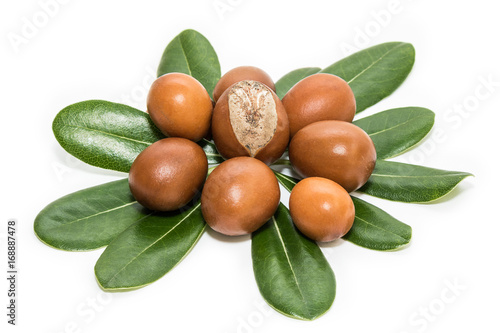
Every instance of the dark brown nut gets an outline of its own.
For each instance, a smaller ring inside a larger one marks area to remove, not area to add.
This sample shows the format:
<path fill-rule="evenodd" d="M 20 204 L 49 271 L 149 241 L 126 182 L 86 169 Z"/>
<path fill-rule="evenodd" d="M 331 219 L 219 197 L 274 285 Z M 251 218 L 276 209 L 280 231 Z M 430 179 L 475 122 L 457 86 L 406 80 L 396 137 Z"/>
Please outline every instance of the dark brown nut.
<path fill-rule="evenodd" d="M 237 157 L 223 162 L 213 170 L 207 179 L 202 192 L 201 201 L 201 207 L 203 216 L 208 225 L 214 230 L 225 235 L 234 236 L 248 234 L 258 229 L 273 216 L 280 202 L 280 190 L 278 182 L 272 170 L 261 161 L 248 157 Z"/>
<path fill-rule="evenodd" d="M 213 94 L 214 101 L 218 102 L 217 101 L 224 92 L 226 90 L 231 86 L 236 83 L 245 80 L 251 80 L 258 81 L 268 86 L 271 90 L 276 91 L 274 83 L 272 79 L 266 72 L 259 68 L 251 66 L 241 66 L 233 69 L 229 71 L 220 78 L 214 89 Z"/>
<path fill-rule="evenodd" d="M 323 177 L 334 181 L 350 192 L 354 191 L 364 185 L 373 171 L 376 161 L 376 152 L 373 142 L 368 134 L 354 124 L 342 121 L 328 120 L 310 124 L 299 131 L 290 142 L 289 153 L 290 162 L 297 173 L 303 177 Z"/>
<path fill-rule="evenodd" d="M 319 177 L 311 177 L 302 180 L 294 187 L 291 193 L 289 203 L 290 213 L 293 221 L 297 228 L 305 235 L 313 240 L 323 242 L 332 241 L 345 235 L 351 228 L 353 224 L 355 216 L 355 208 L 352 200 L 347 192 L 343 187 L 331 180 Z"/>
<path fill-rule="evenodd" d="M 129 184 L 132 194 L 140 204 L 152 210 L 165 211 L 175 210 L 184 206 L 200 191 L 207 174 L 208 166 L 206 155 L 202 148 L 192 141 L 182 138 L 165 138 L 154 143 L 141 152 L 132 164 L 129 174 Z"/>
<path fill-rule="evenodd" d="M 339 120 L 348 122 L 352 122 L 356 111 L 356 101 L 353 93 L 347 82 L 335 75 L 323 73 L 319 73 L 310 76 L 303 79 L 293 86 L 283 98 L 282 101 L 288 116 L 291 138 L 302 128 L 309 124 L 323 120 Z"/>
<path fill-rule="evenodd" d="M 227 159 L 240 156 L 254 157 L 269 165 L 281 157 L 289 143 L 289 127 L 286 113 L 281 102 L 275 93 L 265 85 L 257 81 L 244 80 L 235 84 L 225 91 L 216 104 L 212 120 L 212 134 L 214 142 L 220 154 Z"/>
<path fill-rule="evenodd" d="M 149 92 L 147 100 L 147 106 L 148 112 L 153 122 L 166 136 L 185 138 L 196 142 L 200 140 L 208 134 L 210 128 L 213 105 L 209 95 L 203 85 L 194 78 L 188 75 L 180 73 L 170 73 L 162 76 L 154 81 Z"/>

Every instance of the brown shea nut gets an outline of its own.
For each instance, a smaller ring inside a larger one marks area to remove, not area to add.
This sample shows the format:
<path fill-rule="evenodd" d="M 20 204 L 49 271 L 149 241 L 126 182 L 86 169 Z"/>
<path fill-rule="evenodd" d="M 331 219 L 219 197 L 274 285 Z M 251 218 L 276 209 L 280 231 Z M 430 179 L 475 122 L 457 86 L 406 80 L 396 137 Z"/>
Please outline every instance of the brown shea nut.
<path fill-rule="evenodd" d="M 366 183 L 374 169 L 376 160 L 376 152 L 373 142 L 367 133 L 354 124 L 342 121 L 329 120 L 313 123 L 303 128 L 292 138 L 289 148 L 289 159 L 296 172 L 303 177 L 322 177 L 330 179 L 339 184 L 349 192 L 356 190 Z"/>
<path fill-rule="evenodd" d="M 323 242 L 332 241 L 343 236 L 349 231 L 353 224 L 355 216 L 355 208 L 352 200 L 347 192 L 343 187 L 331 180 L 319 177 L 311 177 L 302 180 L 292 189 L 289 202 L 290 213 L 295 226 L 305 235 L 313 240 Z"/>
<path fill-rule="evenodd" d="M 212 101 L 206 90 L 201 83 L 191 76 L 181 73 L 171 73 L 161 76 L 153 82 L 147 98 L 147 110 L 153 122 L 160 130 L 165 135 L 171 137 L 179 137 L 188 139 L 196 142 L 200 140 L 208 134 L 210 126 L 213 107 Z"/>
<path fill-rule="evenodd" d="M 302 128 L 309 124 L 323 120 L 339 120 L 348 122 L 352 122 L 356 111 L 356 101 L 353 93 L 346 81 L 339 77 L 331 74 L 324 73 L 320 73 L 309 76 L 303 79 L 294 85 L 283 98 L 282 101 L 288 116 L 291 138 Z"/>
<path fill-rule="evenodd" d="M 251 66 L 241 66 L 233 69 L 229 71 L 220 78 L 214 89 L 213 94 L 214 101 L 218 102 L 217 101 L 224 92 L 226 90 L 231 86 L 236 83 L 245 80 L 251 80 L 258 81 L 268 86 L 271 90 L 276 91 L 274 83 L 272 79 L 266 72 L 259 68 Z"/>
<path fill-rule="evenodd" d="M 200 191 L 207 174 L 208 166 L 206 155 L 202 148 L 192 141 L 182 138 L 165 138 L 154 143 L 142 151 L 132 164 L 129 174 L 129 186 L 133 196 L 140 204 L 152 210 L 165 211 L 175 210 L 184 206 Z"/>
<path fill-rule="evenodd" d="M 212 134 L 214 142 L 220 154 L 226 159 L 241 156 L 255 157 L 268 165 L 280 158 L 289 143 L 289 130 L 287 116 L 282 104 L 276 94 L 264 84 L 257 81 L 245 80 L 233 85 L 225 91 L 216 103 L 212 119 Z"/>
<path fill-rule="evenodd" d="M 206 180 L 201 197 L 201 207 L 203 216 L 208 225 L 214 230 L 225 235 L 234 236 L 248 234 L 258 229 L 273 216 L 280 202 L 280 190 L 277 179 L 271 169 L 261 161 L 248 157 L 237 157 L 225 161 L 215 168 Z"/>

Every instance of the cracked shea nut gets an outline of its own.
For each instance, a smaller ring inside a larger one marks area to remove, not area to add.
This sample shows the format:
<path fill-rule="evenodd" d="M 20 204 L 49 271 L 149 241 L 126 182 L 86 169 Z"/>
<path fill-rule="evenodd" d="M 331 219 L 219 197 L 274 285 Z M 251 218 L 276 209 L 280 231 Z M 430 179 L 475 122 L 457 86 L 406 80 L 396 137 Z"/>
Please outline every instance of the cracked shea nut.
<path fill-rule="evenodd" d="M 200 140 L 209 133 L 213 108 L 212 101 L 206 90 L 201 83 L 191 76 L 181 73 L 171 73 L 161 76 L 153 82 L 147 98 L 147 107 L 149 115 L 156 126 L 160 129 L 162 133 L 169 137 L 179 137 L 188 139 L 196 142 Z"/>
<path fill-rule="evenodd" d="M 289 130 L 287 116 L 282 104 L 276 94 L 264 84 L 257 81 L 245 80 L 233 85 L 224 92 L 217 102 L 214 111 L 212 121 L 212 134 L 214 142 L 220 154 L 227 159 L 240 156 L 254 157 L 269 165 L 281 157 L 289 143 Z"/>
<path fill-rule="evenodd" d="M 203 216 L 208 225 L 214 230 L 225 235 L 234 236 L 248 234 L 258 229 L 273 216 L 280 202 L 280 190 L 278 182 L 272 170 L 262 162 L 256 159 L 248 157 L 237 157 L 225 161 L 215 168 L 206 180 L 201 197 L 201 207 Z"/>
<path fill-rule="evenodd" d="M 291 138 L 302 128 L 314 122 L 325 120 L 339 120 L 348 122 L 352 122 L 356 111 L 356 101 L 353 93 L 346 81 L 339 77 L 331 74 L 321 73 L 309 76 L 303 79 L 293 86 L 283 98 L 282 101 L 288 116 Z"/>
<path fill-rule="evenodd" d="M 302 180 L 292 189 L 289 202 L 290 213 L 293 221 L 297 228 L 305 235 L 313 240 L 323 242 L 332 241 L 343 236 L 349 231 L 353 224 L 355 216 L 355 210 L 353 202 L 346 190 L 338 184 L 328 179 L 319 177 L 311 177 Z"/>
<path fill-rule="evenodd" d="M 196 194 L 200 191 L 207 174 L 208 166 L 206 155 L 202 148 L 192 141 L 182 138 L 165 138 L 154 143 L 141 152 L 132 164 L 129 174 L 129 184 L 132 194 L 139 203 L 152 210 L 165 211 L 175 210 L 188 204 Z"/>
<path fill-rule="evenodd" d="M 226 90 L 231 86 L 236 83 L 245 80 L 252 80 L 260 82 L 268 86 L 271 90 L 276 91 L 274 83 L 272 79 L 266 72 L 259 68 L 251 66 L 241 66 L 233 69 L 229 71 L 220 78 L 214 89 L 213 94 L 214 101 L 216 102 L 224 92 Z"/>
<path fill-rule="evenodd" d="M 289 148 L 289 156 L 291 164 L 297 173 L 303 177 L 323 177 L 334 181 L 350 192 L 354 191 L 364 185 L 373 171 L 376 161 L 376 152 L 373 142 L 368 134 L 356 125 L 343 121 L 330 120 L 326 121 L 320 121 L 309 125 L 300 130 L 291 140 Z"/>

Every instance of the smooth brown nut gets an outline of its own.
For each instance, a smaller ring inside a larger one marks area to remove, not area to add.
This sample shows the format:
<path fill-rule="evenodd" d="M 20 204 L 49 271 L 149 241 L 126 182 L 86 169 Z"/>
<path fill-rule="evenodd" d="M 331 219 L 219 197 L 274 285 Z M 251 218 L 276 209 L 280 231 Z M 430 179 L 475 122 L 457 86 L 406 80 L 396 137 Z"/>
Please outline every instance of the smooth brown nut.
<path fill-rule="evenodd" d="M 282 101 L 288 116 L 291 138 L 302 128 L 312 123 L 323 120 L 339 120 L 348 122 L 352 122 L 356 111 L 356 101 L 353 93 L 347 82 L 335 75 L 323 73 L 319 73 L 310 76 L 303 79 L 293 86 L 282 99 Z"/>
<path fill-rule="evenodd" d="M 203 216 L 208 225 L 217 232 L 227 235 L 233 236 L 251 233 L 259 228 L 274 215 L 280 201 L 280 190 L 277 179 L 271 169 L 260 161 L 249 157 L 237 157 L 223 162 L 213 170 L 207 179 L 202 192 L 201 201 L 201 207 Z"/>
<path fill-rule="evenodd" d="M 299 131 L 290 142 L 289 153 L 290 162 L 297 173 L 303 177 L 323 177 L 334 181 L 350 192 L 354 191 L 364 185 L 373 171 L 376 161 L 376 152 L 373 142 L 367 133 L 354 124 L 342 121 L 328 120 L 310 124 Z"/>
<path fill-rule="evenodd" d="M 154 123 L 166 136 L 185 138 L 196 142 L 200 140 L 208 134 L 210 128 L 213 105 L 209 95 L 203 85 L 194 78 L 188 75 L 180 73 L 170 73 L 162 76 L 154 81 L 149 92 L 147 100 L 147 107 L 149 115 Z"/>
<path fill-rule="evenodd" d="M 312 177 L 301 180 L 292 190 L 289 202 L 290 213 L 293 221 L 297 228 L 305 235 L 313 240 L 323 242 L 332 241 L 343 236 L 349 231 L 353 224 L 355 216 L 355 208 L 352 200 L 347 192 L 343 187 L 331 180 L 319 177 Z"/>
<path fill-rule="evenodd" d="M 236 83 L 245 80 L 251 80 L 258 81 L 268 86 L 271 90 L 276 91 L 274 83 L 272 79 L 266 72 L 259 68 L 251 66 L 241 66 L 233 69 L 229 71 L 220 78 L 214 89 L 213 94 L 214 101 L 218 102 L 217 101 L 224 92 L 226 90 L 231 86 Z"/>
<path fill-rule="evenodd" d="M 286 149 L 289 141 L 289 127 L 286 113 L 281 102 L 275 93 L 265 85 L 257 81 L 244 80 L 234 84 L 222 94 L 215 106 L 212 121 L 212 134 L 214 142 L 220 154 L 227 159 L 240 156 L 255 157 L 268 165 L 280 158 Z"/>
<path fill-rule="evenodd" d="M 186 205 L 200 191 L 207 174 L 208 166 L 206 155 L 202 148 L 192 141 L 182 138 L 165 138 L 154 143 L 141 152 L 132 164 L 129 174 L 129 184 L 132 194 L 139 203 L 152 210 L 165 211 L 175 210 Z"/>

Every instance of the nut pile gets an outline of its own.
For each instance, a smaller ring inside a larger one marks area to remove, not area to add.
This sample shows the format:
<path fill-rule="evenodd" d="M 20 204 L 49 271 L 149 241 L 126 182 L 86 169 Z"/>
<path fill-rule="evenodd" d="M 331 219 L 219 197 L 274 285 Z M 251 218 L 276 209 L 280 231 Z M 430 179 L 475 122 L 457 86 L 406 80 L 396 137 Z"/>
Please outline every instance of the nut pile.
<path fill-rule="evenodd" d="M 290 162 L 295 171 L 304 178 L 292 189 L 289 205 L 290 213 L 297 228 L 306 236 L 316 241 L 331 241 L 341 237 L 349 231 L 354 221 L 354 206 L 349 194 L 366 183 L 375 166 L 376 152 L 372 141 L 366 132 L 351 123 L 357 110 L 353 92 L 344 80 L 332 74 L 315 74 L 301 80 L 280 100 L 276 94 L 274 83 L 268 74 L 256 67 L 243 66 L 230 70 L 219 80 L 213 92 L 214 103 L 201 83 L 189 75 L 178 73 L 165 74 L 154 82 L 148 95 L 147 108 L 152 121 L 168 137 L 154 143 L 138 155 L 131 168 L 129 176 L 130 189 L 137 201 L 149 209 L 163 211 L 175 210 L 185 206 L 200 190 L 202 214 L 208 225 L 217 232 L 233 236 L 251 233 L 258 229 L 273 216 L 280 202 L 280 190 L 278 181 L 269 165 L 278 160 L 288 148 Z M 208 166 L 204 151 L 195 143 L 204 138 L 212 138 L 220 154 L 226 159 L 206 178 Z"/>

